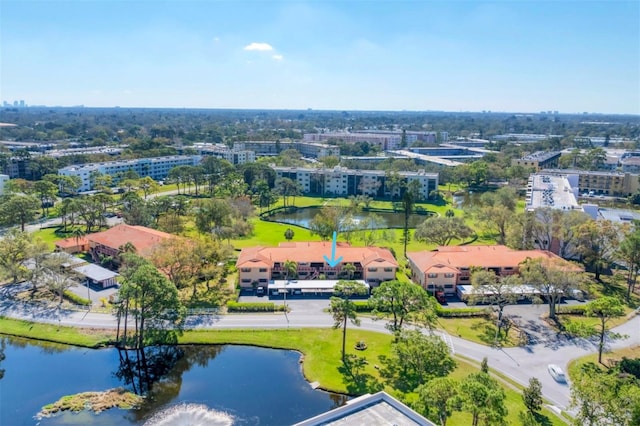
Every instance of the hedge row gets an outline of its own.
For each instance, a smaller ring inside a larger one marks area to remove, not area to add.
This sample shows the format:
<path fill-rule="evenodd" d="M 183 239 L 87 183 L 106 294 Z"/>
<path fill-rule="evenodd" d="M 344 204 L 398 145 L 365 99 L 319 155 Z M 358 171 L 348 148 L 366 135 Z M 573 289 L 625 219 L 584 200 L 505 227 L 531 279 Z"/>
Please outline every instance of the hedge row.
<path fill-rule="evenodd" d="M 444 308 L 437 304 L 436 312 L 438 316 L 447 318 L 458 317 L 479 317 L 488 315 L 491 311 L 486 308 L 471 307 L 465 308 L 457 308 L 453 309 L 449 308 Z M 357 312 L 371 312 L 373 309 L 367 301 L 353 301 L 354 305 Z"/>
<path fill-rule="evenodd" d="M 353 303 L 355 307 L 356 312 L 370 312 L 372 311 L 372 307 L 370 305 L 368 301 L 353 301 Z"/>
<path fill-rule="evenodd" d="M 231 301 L 227 303 L 227 312 L 265 312 L 284 311 L 285 309 L 284 305 L 277 305 L 272 302 L 268 302 L 260 303 L 262 302 L 253 303 L 235 302 Z"/>
<path fill-rule="evenodd" d="M 74 303 L 79 305 L 88 306 L 92 304 L 90 300 L 77 295 L 74 293 L 68 290 L 64 290 L 63 294 L 65 298 Z"/>
<path fill-rule="evenodd" d="M 490 314 L 490 309 L 484 308 L 471 307 L 463 308 L 443 308 L 438 305 L 436 312 L 439 317 L 447 318 L 464 317 L 482 317 L 486 316 Z"/>
<path fill-rule="evenodd" d="M 557 314 L 562 315 L 584 315 L 585 311 L 586 305 L 570 305 L 566 306 L 557 306 L 556 311 Z"/>

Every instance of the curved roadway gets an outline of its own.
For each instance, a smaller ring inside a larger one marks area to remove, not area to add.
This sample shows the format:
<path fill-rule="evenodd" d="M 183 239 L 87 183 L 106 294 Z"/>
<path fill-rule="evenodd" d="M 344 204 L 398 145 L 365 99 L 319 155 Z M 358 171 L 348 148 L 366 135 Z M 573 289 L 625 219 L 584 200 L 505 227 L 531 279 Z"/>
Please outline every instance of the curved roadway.
<path fill-rule="evenodd" d="M 455 353 L 479 361 L 487 357 L 491 368 L 526 386 L 530 377 L 537 377 L 542 383 L 544 396 L 560 409 L 566 410 L 570 400 L 569 385 L 556 383 L 547 371 L 547 365 L 551 363 L 566 367 L 570 360 L 597 351 L 597 345 L 590 341 L 582 339 L 567 339 L 560 336 L 523 347 L 509 348 L 493 348 L 468 341 L 454 336 L 444 339 L 449 342 Z M 250 314 L 204 315 L 188 316 L 185 327 L 194 329 L 201 328 L 217 329 L 232 328 L 299 328 L 330 327 L 334 324 L 332 317 L 321 309 L 325 304 L 308 301 L 288 301 L 292 311 L 288 314 Z M 17 301 L 12 296 L 26 284 L 0 288 L 0 315 L 25 320 L 89 328 L 116 328 L 115 318 L 109 314 L 59 309 L 56 305 L 36 305 Z M 628 337 L 608 343 L 609 348 L 616 348 L 640 345 L 640 314 L 613 330 Z M 375 321 L 369 318 L 361 318 L 361 329 L 387 333 L 384 321 Z"/>

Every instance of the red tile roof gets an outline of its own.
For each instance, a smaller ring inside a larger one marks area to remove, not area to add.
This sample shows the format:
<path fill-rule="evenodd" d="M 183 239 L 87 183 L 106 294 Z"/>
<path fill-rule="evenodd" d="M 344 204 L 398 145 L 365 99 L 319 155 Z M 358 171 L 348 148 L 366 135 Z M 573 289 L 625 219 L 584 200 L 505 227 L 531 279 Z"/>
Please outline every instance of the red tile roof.
<path fill-rule="evenodd" d="M 56 241 L 55 244 L 56 247 L 63 249 L 73 248 L 85 246 L 88 244 L 88 239 L 84 236 L 77 238 L 73 237 L 64 239 Z"/>
<path fill-rule="evenodd" d="M 236 264 L 239 267 L 248 263 L 252 266 L 262 266 L 271 267 L 276 262 L 294 261 L 298 263 L 303 262 L 325 262 L 324 256 L 331 257 L 332 242 L 283 242 L 277 247 L 253 247 L 243 249 Z M 343 257 L 342 263 L 360 262 L 363 267 L 373 264 L 378 267 L 397 267 L 398 263 L 388 249 L 376 247 L 352 247 L 347 243 L 337 242 L 335 258 Z"/>
<path fill-rule="evenodd" d="M 131 243 L 136 248 L 138 255 L 148 255 L 154 247 L 164 240 L 170 238 L 176 238 L 173 235 L 160 231 L 140 226 L 132 226 L 124 224 L 119 224 L 105 231 L 86 235 L 87 240 L 91 243 L 99 244 L 116 250 L 127 243 Z"/>
<path fill-rule="evenodd" d="M 486 246 L 442 246 L 433 251 L 408 252 L 407 256 L 422 272 L 427 272 L 432 268 L 440 268 L 444 266 L 452 268 L 469 268 L 473 266 L 485 268 L 496 267 L 518 267 L 524 260 L 541 258 L 551 262 L 563 262 L 570 270 L 579 269 L 571 263 L 548 251 L 542 250 L 515 250 L 502 245 Z"/>

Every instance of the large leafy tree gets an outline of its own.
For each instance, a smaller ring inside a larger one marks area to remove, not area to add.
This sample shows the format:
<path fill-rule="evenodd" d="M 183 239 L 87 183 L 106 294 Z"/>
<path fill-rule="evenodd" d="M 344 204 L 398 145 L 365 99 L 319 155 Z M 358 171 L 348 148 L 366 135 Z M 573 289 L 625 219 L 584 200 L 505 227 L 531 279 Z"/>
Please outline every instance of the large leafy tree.
<path fill-rule="evenodd" d="M 25 225 L 35 219 L 40 208 L 41 202 L 35 197 L 30 195 L 14 194 L 11 194 L 0 197 L 0 225 L 9 226 L 20 225 L 22 231 L 25 232 Z"/>
<path fill-rule="evenodd" d="M 478 295 L 473 295 L 471 299 L 473 303 L 481 302 L 496 306 L 498 313 L 497 323 L 496 340 L 501 336 L 502 329 L 505 325 L 504 316 L 504 308 L 517 300 L 518 294 L 518 287 L 522 282 L 517 275 L 513 275 L 502 277 L 498 277 L 494 272 L 486 270 L 477 270 L 472 273 L 471 280 L 473 291 Z"/>
<path fill-rule="evenodd" d="M 186 312 L 179 299 L 176 287 L 159 271 L 147 261 L 142 260 L 133 254 L 127 254 L 125 258 L 125 265 L 120 293 L 121 303 L 126 303 L 128 315 L 134 315 L 135 331 L 133 338 L 130 342 L 136 348 L 142 348 L 147 345 L 161 343 L 175 343 L 175 337 L 182 329 Z"/>
<path fill-rule="evenodd" d="M 543 404 L 542 385 L 540 381 L 537 378 L 533 377 L 529 379 L 529 386 L 523 389 L 522 397 L 526 408 L 527 408 L 528 412 L 534 415 L 539 412 Z"/>
<path fill-rule="evenodd" d="M 211 233 L 214 228 L 229 226 L 231 223 L 231 219 L 232 209 L 228 201 L 219 199 L 208 199 L 201 202 L 195 216 L 196 227 L 200 233 L 204 234 Z"/>
<path fill-rule="evenodd" d="M 447 217 L 435 216 L 427 219 L 419 225 L 415 232 L 414 237 L 417 241 L 421 241 L 430 244 L 435 244 L 439 246 L 444 246 L 448 245 L 454 240 L 464 240 L 474 234 L 473 230 L 465 224 L 464 219 L 457 217 Z"/>
<path fill-rule="evenodd" d="M 579 289 L 583 284 L 584 276 L 575 265 L 561 260 L 533 259 L 529 259 L 520 265 L 520 272 L 523 282 L 534 287 L 539 291 L 541 296 L 547 300 L 549 308 L 549 318 L 556 319 L 556 307 L 560 302 L 562 297 L 568 294 L 570 290 L 575 288 Z"/>
<path fill-rule="evenodd" d="M 454 380 L 448 377 L 436 377 L 415 389 L 420 397 L 416 404 L 416 408 L 430 418 L 439 421 L 441 426 L 446 426 L 449 418 L 457 407 L 458 399 L 458 383 Z"/>
<path fill-rule="evenodd" d="M 373 290 L 373 294 L 369 301 L 375 313 L 383 317 L 390 314 L 391 318 L 386 327 L 396 335 L 401 332 L 406 321 L 414 315 L 425 310 L 430 310 L 435 311 L 430 299 L 422 287 L 409 282 L 399 281 L 385 281 Z"/>
<path fill-rule="evenodd" d="M 640 270 L 640 226 L 636 226 L 633 230 L 625 235 L 618 248 L 617 257 L 623 262 L 627 269 L 627 293 L 626 297 L 629 301 L 632 292 L 634 291 L 638 274 Z"/>
<path fill-rule="evenodd" d="M 602 371 L 596 364 L 590 363 L 582 366 L 572 378 L 571 395 L 571 408 L 576 409 L 575 424 L 589 426 L 610 425 L 631 426 L 640 424 L 640 383 L 638 379 L 628 374 L 622 374 L 616 369 L 608 371 Z"/>
<path fill-rule="evenodd" d="M 505 405 L 506 396 L 504 391 L 498 382 L 487 373 L 480 372 L 469 375 L 460 383 L 459 390 L 459 401 L 461 410 L 470 413 L 472 417 L 472 426 L 477 426 L 482 422 L 487 425 L 504 425 L 508 411 Z"/>
<path fill-rule="evenodd" d="M 354 303 L 350 298 L 355 295 L 361 295 L 366 294 L 367 290 L 364 284 L 357 281 L 349 281 L 341 280 L 334 286 L 334 296 L 331 297 L 331 302 L 329 310 L 334 320 L 334 328 L 338 328 L 342 327 L 342 349 L 341 353 L 343 362 L 346 360 L 345 353 L 347 325 L 349 321 L 356 326 L 360 326 L 360 321 L 357 316 L 356 308 Z"/>
<path fill-rule="evenodd" d="M 31 234 L 12 228 L 0 239 L 0 275 L 7 276 L 15 283 L 30 276 L 29 270 L 26 267 L 27 260 L 34 257 L 40 258 L 43 253 L 47 250 L 45 246 L 37 240 L 35 240 Z"/>
<path fill-rule="evenodd" d="M 609 328 L 608 324 L 611 319 L 622 316 L 625 314 L 624 307 L 618 298 L 610 296 L 606 296 L 594 300 L 587 303 L 585 310 L 585 315 L 598 318 L 599 322 L 599 326 L 594 330 L 599 339 L 598 350 L 598 362 L 602 363 L 602 353 L 604 349 L 606 335 L 609 333 Z"/>
<path fill-rule="evenodd" d="M 436 377 L 445 377 L 456 368 L 456 363 L 451 356 L 449 346 L 437 335 L 425 335 L 416 330 L 405 330 L 400 335 L 398 340 L 393 346 L 392 351 L 391 364 L 388 369 L 395 377 L 396 385 L 405 390 L 410 391 Z"/>
<path fill-rule="evenodd" d="M 585 265 L 590 267 L 594 270 L 596 280 L 600 280 L 600 275 L 603 269 L 607 267 L 614 259 L 617 247 L 619 246 L 620 226 L 608 220 L 602 220 L 596 221 L 592 220 L 577 226 L 575 230 L 577 236 L 578 252 L 581 256 Z"/>

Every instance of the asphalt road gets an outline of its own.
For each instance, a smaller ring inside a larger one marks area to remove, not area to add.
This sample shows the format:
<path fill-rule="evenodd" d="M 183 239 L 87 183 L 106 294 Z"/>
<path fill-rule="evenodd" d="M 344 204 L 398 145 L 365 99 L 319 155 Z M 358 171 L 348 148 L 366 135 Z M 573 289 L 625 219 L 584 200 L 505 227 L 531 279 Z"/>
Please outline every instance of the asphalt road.
<path fill-rule="evenodd" d="M 547 364 L 554 363 L 566 369 L 569 360 L 598 351 L 595 343 L 582 339 L 570 339 L 562 335 L 548 337 L 524 347 L 510 348 L 494 348 L 474 343 L 455 336 L 444 335 L 445 339 L 457 354 L 479 361 L 487 357 L 491 368 L 526 386 L 530 377 L 536 377 L 542 382 L 544 396 L 560 409 L 567 409 L 570 399 L 569 385 L 557 383 L 548 373 Z M 249 329 L 254 328 L 265 329 L 330 327 L 334 324 L 332 317 L 322 310 L 328 306 L 328 301 L 288 300 L 287 304 L 292 308 L 290 313 L 257 314 L 199 315 L 187 317 L 186 327 L 196 329 L 208 328 L 215 329 L 235 328 Z M 116 321 L 112 315 L 85 311 L 75 311 L 59 309 L 58 305 L 36 305 L 19 302 L 13 299 L 13 294 L 25 285 L 4 286 L 0 291 L 0 315 L 32 321 L 91 328 L 116 328 Z M 636 315 L 624 324 L 613 330 L 629 337 L 608 343 L 608 348 L 616 348 L 640 345 L 640 316 Z M 362 317 L 360 326 L 363 329 L 386 333 L 385 322 Z"/>

